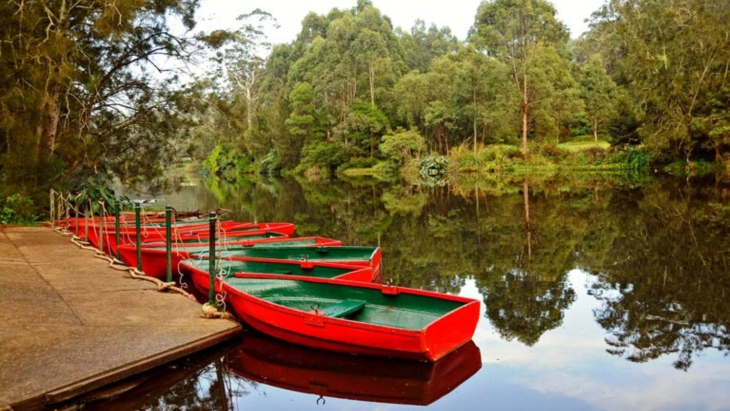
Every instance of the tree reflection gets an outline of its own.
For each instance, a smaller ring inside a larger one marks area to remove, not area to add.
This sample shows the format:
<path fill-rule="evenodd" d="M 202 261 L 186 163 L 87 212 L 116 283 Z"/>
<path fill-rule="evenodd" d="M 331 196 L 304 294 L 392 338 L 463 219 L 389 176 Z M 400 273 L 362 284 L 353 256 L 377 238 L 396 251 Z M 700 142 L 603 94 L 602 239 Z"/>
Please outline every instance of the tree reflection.
<path fill-rule="evenodd" d="M 237 378 L 232 378 L 229 372 L 219 359 L 214 362 L 168 388 L 163 394 L 152 398 L 145 405 L 134 408 L 149 411 L 158 411 L 174 409 L 182 409 L 192 411 L 217 410 L 227 410 L 232 409 L 232 399 L 248 395 L 251 391 L 255 391 L 258 383 L 247 381 L 241 381 Z M 114 405 L 122 405 L 110 403 L 101 405 L 103 409 L 108 409 Z"/>
<path fill-rule="evenodd" d="M 467 278 L 474 278 L 486 305 L 486 316 L 503 338 L 516 340 L 527 345 L 535 345 L 546 332 L 563 324 L 563 314 L 577 296 L 567 279 L 567 272 L 577 267 L 596 275 L 589 293 L 603 304 L 595 312 L 595 319 L 609 334 L 608 351 L 632 361 L 647 361 L 668 353 L 676 354 L 675 367 L 687 370 L 698 352 L 711 347 L 728 354 L 728 329 L 730 322 L 730 282 L 727 263 L 730 246 L 730 210 L 725 182 L 687 186 L 680 180 L 646 182 L 618 181 L 607 177 L 577 176 L 567 181 L 546 178 L 516 181 L 459 181 L 451 187 L 419 187 L 390 185 L 378 182 L 290 181 L 269 182 L 254 180 L 233 188 L 217 185 L 211 208 L 219 206 L 235 210 L 231 218 L 296 222 L 298 235 L 320 235 L 340 239 L 346 244 L 380 245 L 383 249 L 383 277 L 405 286 L 459 294 Z"/>
<path fill-rule="evenodd" d="M 730 286 L 726 262 L 730 208 L 712 199 L 711 192 L 683 187 L 672 192 L 656 186 L 644 188 L 641 196 L 621 197 L 622 212 L 616 207 L 609 208 L 605 218 L 615 221 L 614 226 L 605 239 L 603 252 L 584 255 L 582 259 L 587 268 L 597 275 L 589 293 L 603 304 L 594 312 L 597 322 L 610 334 L 606 341 L 609 346 L 607 352 L 634 362 L 646 362 L 667 354 L 675 354 L 674 368 L 687 371 L 693 363 L 693 356 L 706 349 L 712 348 L 730 355 L 730 300 Z"/>
<path fill-rule="evenodd" d="M 483 274 L 477 276 L 477 281 L 486 306 L 486 315 L 502 337 L 508 340 L 515 339 L 529 346 L 536 344 L 544 333 L 561 325 L 563 320 L 563 313 L 575 299 L 575 292 L 567 283 L 567 273 L 573 266 L 573 245 L 564 239 L 573 237 L 571 230 L 578 230 L 584 225 L 571 222 L 572 218 L 565 216 L 565 209 L 557 203 L 569 203 L 562 199 L 550 199 L 538 203 L 531 208 L 530 186 L 526 180 L 523 184 L 522 203 L 513 202 L 508 205 L 500 198 L 492 202 L 492 211 L 487 219 L 489 236 L 485 246 L 486 259 L 492 263 Z M 582 210 L 570 210 L 571 215 L 579 215 Z M 522 216 L 522 222 L 513 216 Z"/>

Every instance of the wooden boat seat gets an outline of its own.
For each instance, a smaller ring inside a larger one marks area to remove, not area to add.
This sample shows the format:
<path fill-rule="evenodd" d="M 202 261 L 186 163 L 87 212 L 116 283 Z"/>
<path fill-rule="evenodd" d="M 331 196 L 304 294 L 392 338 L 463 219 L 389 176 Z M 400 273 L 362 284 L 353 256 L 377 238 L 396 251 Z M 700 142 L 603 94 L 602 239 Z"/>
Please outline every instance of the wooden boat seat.
<path fill-rule="evenodd" d="M 334 305 L 323 308 L 320 312 L 325 315 L 331 317 L 341 318 L 357 312 L 363 309 L 365 305 L 365 301 L 355 300 L 351 300 L 347 299 L 349 300 L 344 300 Z"/>

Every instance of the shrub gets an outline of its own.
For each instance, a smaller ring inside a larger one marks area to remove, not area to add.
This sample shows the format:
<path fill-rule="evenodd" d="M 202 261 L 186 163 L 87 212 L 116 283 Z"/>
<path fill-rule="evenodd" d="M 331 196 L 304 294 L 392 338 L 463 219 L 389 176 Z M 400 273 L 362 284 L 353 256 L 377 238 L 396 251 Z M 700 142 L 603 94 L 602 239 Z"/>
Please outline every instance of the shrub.
<path fill-rule="evenodd" d="M 270 176 L 279 175 L 282 169 L 282 165 L 280 160 L 275 150 L 271 149 L 267 155 L 259 164 L 257 168 L 257 172 L 262 175 Z"/>
<path fill-rule="evenodd" d="M 386 156 L 395 162 L 403 164 L 409 159 L 419 156 L 425 148 L 425 139 L 420 135 L 416 129 L 406 131 L 399 127 L 394 134 L 382 136 L 383 141 L 379 146 L 381 152 Z"/>
<path fill-rule="evenodd" d="M 321 169 L 326 169 L 328 175 L 337 169 L 340 165 L 344 164 L 348 156 L 345 148 L 335 143 L 317 142 L 308 145 L 304 147 L 300 163 L 297 169 L 300 172 L 305 172 L 310 169 L 315 167 Z"/>
<path fill-rule="evenodd" d="M 37 222 L 37 217 L 35 213 L 36 208 L 32 200 L 20 194 L 15 194 L 4 198 L 0 198 L 0 225 L 30 225 Z"/>

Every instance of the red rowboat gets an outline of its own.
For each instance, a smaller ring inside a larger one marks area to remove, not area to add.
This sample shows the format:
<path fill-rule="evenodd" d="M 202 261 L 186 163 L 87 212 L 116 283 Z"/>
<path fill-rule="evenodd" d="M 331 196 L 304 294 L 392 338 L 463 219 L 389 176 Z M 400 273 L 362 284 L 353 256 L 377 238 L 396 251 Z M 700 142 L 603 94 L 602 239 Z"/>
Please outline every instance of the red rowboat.
<path fill-rule="evenodd" d="M 283 246 L 315 247 L 328 246 L 341 246 L 341 241 L 320 237 L 301 237 L 291 238 L 278 234 L 282 237 L 276 237 L 277 233 L 271 233 L 261 230 L 246 233 L 251 235 L 238 237 L 228 236 L 215 244 L 223 251 L 231 247 L 253 247 L 264 246 L 268 247 Z M 166 246 L 164 242 L 142 243 L 142 271 L 148 276 L 159 278 L 164 278 L 166 274 L 167 261 L 166 254 Z M 171 255 L 172 271 L 175 275 L 179 272 L 178 268 L 181 261 L 190 258 L 190 254 L 197 252 L 204 252 L 209 250 L 209 244 L 207 238 L 202 238 L 202 242 L 177 242 L 172 244 Z M 137 250 L 135 244 L 123 244 L 118 247 L 122 261 L 133 267 L 137 267 Z"/>
<path fill-rule="evenodd" d="M 218 268 L 227 277 L 232 277 L 237 273 L 243 272 L 274 276 L 283 274 L 329 278 L 344 280 L 370 282 L 372 278 L 372 268 L 342 263 L 301 261 L 260 258 L 240 258 L 236 260 L 222 260 L 217 262 Z M 179 265 L 180 271 L 188 275 L 192 280 L 196 288 L 202 293 L 208 295 L 210 280 L 208 269 L 208 259 L 202 260 L 183 260 Z M 216 278 L 215 287 L 216 292 L 223 292 L 222 284 Z"/>
<path fill-rule="evenodd" d="M 479 302 L 473 299 L 427 291 L 368 283 L 286 275 L 268 276 L 240 273 L 234 278 L 225 278 L 222 284 L 233 312 L 244 321 L 261 332 L 286 341 L 315 348 L 346 353 L 419 360 L 436 361 L 471 340 L 479 318 Z"/>
<path fill-rule="evenodd" d="M 223 221 L 219 223 L 219 236 L 232 236 L 237 233 L 243 235 L 256 231 L 275 232 L 287 235 L 293 234 L 295 227 L 292 223 L 243 223 L 231 221 Z M 98 249 L 99 243 L 99 234 L 100 226 L 103 233 L 103 243 L 104 251 L 110 255 L 115 255 L 117 247 L 114 222 L 101 224 L 89 224 L 89 242 Z M 209 222 L 202 220 L 181 222 L 173 224 L 172 229 L 173 241 L 184 238 L 193 238 L 206 239 L 209 235 Z M 143 225 L 141 229 L 141 238 L 143 242 L 165 241 L 165 231 L 164 223 Z M 131 244 L 136 242 L 136 228 L 132 225 L 125 225 L 120 227 L 120 244 Z"/>

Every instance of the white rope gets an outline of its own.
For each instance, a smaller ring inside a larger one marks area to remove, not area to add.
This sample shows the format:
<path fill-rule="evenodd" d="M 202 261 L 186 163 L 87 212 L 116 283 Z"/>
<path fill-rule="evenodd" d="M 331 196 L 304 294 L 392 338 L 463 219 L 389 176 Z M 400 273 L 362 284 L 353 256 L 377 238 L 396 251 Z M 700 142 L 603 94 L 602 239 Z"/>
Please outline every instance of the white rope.
<path fill-rule="evenodd" d="M 189 286 L 182 281 L 183 275 L 179 262 L 177 267 L 180 278 L 180 287 L 176 286 L 174 282 L 164 282 L 156 278 L 148 276 L 141 271 L 129 266 L 100 250 L 91 246 L 89 241 L 82 241 L 80 237 L 70 232 L 54 228 L 58 232 L 65 235 L 72 235 L 71 241 L 81 249 L 94 251 L 94 257 L 102 259 L 109 262 L 109 267 L 119 271 L 126 271 L 131 278 L 148 281 L 157 285 L 158 291 L 174 291 L 192 300 L 197 301 L 192 295 L 184 290 Z M 215 298 L 218 308 L 207 303 L 202 306 L 202 316 L 206 318 L 214 318 L 231 319 L 232 315 L 225 311 L 226 307 L 227 292 L 217 293 Z M 54 217 L 61 216 L 61 203 L 63 199 L 62 193 L 58 196 L 61 200 L 57 205 L 55 196 L 56 192 L 51 189 L 50 202 L 53 228 L 55 219 Z M 98 236 L 99 241 L 102 241 L 104 219 L 108 214 L 103 201 L 99 201 L 100 206 L 98 226 L 94 231 Z M 65 210 L 67 214 L 70 208 L 74 208 L 77 220 L 80 213 L 77 208 L 70 205 L 72 198 L 70 192 L 66 199 Z M 222 268 L 222 264 L 215 264 L 221 270 L 215 275 L 222 280 L 230 274 Z M 88 196 L 89 212 L 92 222 L 94 219 L 93 202 Z M 83 213 L 85 220 L 85 230 L 88 230 L 89 221 L 87 213 Z M 176 236 L 182 243 L 182 238 L 178 229 L 175 227 Z M 160 230 L 159 228 L 145 224 L 145 230 L 150 229 Z M 150 222 L 149 216 L 144 214 L 145 222 Z M 199 254 L 197 262 L 202 262 L 203 256 Z M 225 238 L 225 230 L 218 226 L 219 232 L 223 232 Z M 107 246 L 111 255 L 111 246 L 107 240 Z M 212 258 L 222 258 L 222 252 Z M 77 199 L 84 194 L 79 194 L 74 198 Z M 223 307 L 224 312 L 220 311 L 219 307 Z M 102 250 L 105 244 L 101 243 Z M 85 198 L 84 204 L 88 203 Z M 195 260 L 191 259 L 196 266 Z M 76 229 L 79 230 L 78 223 Z M 68 226 L 68 217 L 66 222 Z"/>

